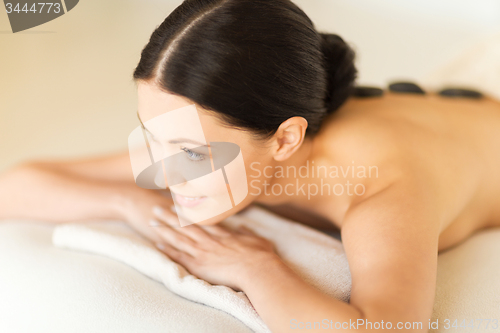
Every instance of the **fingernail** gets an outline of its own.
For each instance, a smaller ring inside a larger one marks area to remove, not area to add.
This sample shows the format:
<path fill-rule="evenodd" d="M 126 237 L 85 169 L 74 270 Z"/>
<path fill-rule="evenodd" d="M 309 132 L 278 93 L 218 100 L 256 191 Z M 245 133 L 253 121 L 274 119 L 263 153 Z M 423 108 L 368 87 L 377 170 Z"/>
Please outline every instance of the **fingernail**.
<path fill-rule="evenodd" d="M 172 205 L 170 208 L 170 210 L 174 213 L 176 213 L 177 212 L 175 206 L 176 205 Z"/>
<path fill-rule="evenodd" d="M 153 213 L 158 216 L 163 216 L 164 214 L 164 213 L 163 209 L 159 206 L 154 206 L 153 209 Z"/>
<path fill-rule="evenodd" d="M 162 243 L 156 243 L 156 245 L 158 248 L 163 250 L 165 247 Z"/>
<path fill-rule="evenodd" d="M 152 219 L 152 220 L 149 221 L 149 225 L 155 227 L 157 227 L 161 225 L 158 221 Z"/>

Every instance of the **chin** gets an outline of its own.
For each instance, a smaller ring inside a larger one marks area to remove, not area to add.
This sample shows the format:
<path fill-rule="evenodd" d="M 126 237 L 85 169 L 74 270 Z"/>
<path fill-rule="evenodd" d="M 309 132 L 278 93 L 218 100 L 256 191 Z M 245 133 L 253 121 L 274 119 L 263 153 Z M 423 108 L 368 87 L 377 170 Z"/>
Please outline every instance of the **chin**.
<path fill-rule="evenodd" d="M 247 207 L 249 203 L 244 204 L 244 201 L 238 205 L 217 215 L 211 217 L 207 219 L 202 219 L 200 217 L 213 215 L 211 214 L 210 209 L 205 210 L 189 209 L 191 208 L 182 207 L 182 214 L 187 220 L 194 221 L 198 220 L 200 222 L 192 222 L 192 224 L 204 225 L 205 226 L 211 225 L 215 225 L 221 222 L 225 219 L 237 213 Z"/>

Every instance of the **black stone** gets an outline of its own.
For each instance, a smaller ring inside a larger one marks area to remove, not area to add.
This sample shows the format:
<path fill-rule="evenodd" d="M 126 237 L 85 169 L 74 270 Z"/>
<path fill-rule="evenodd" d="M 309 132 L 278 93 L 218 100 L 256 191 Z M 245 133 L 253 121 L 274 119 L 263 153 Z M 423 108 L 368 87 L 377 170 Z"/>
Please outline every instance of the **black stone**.
<path fill-rule="evenodd" d="M 384 92 L 382 89 L 376 87 L 358 86 L 356 87 L 355 87 L 353 92 L 353 96 L 358 97 L 378 97 L 383 96 Z"/>
<path fill-rule="evenodd" d="M 456 88 L 445 88 L 447 89 L 442 89 L 438 94 L 442 96 L 449 97 L 461 97 L 468 98 L 479 99 L 483 97 L 483 94 L 480 92 L 475 90 Z"/>
<path fill-rule="evenodd" d="M 391 92 L 404 93 L 425 94 L 425 91 L 416 84 L 411 82 L 394 82 L 389 85 L 389 89 Z"/>

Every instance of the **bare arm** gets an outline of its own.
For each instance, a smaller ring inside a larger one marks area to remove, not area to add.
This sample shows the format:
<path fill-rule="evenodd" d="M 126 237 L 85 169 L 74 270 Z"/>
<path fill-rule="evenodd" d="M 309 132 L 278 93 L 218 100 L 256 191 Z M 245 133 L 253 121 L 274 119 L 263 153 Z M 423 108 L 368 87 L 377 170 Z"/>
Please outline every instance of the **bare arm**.
<path fill-rule="evenodd" d="M 0 219 L 12 218 L 21 219 L 33 219 L 48 222 L 60 223 L 75 220 L 102 219 L 123 220 L 147 238 L 155 242 L 160 240 L 155 229 L 148 224 L 153 215 L 152 210 L 154 206 L 161 206 L 166 212 L 173 202 L 160 191 L 142 189 L 135 184 L 131 168 L 128 152 L 105 157 L 90 158 L 78 160 L 56 161 L 39 161 L 22 164 L 9 170 L 0 176 Z"/>
<path fill-rule="evenodd" d="M 8 171 L 0 176 L 0 218 L 27 218 L 40 219 L 45 221 L 60 222 L 78 219 L 97 218 L 107 218 L 114 219 L 123 217 L 120 211 L 120 194 L 134 183 L 128 153 L 121 153 L 116 155 L 76 160 L 54 161 L 35 161 L 19 165 Z"/>
<path fill-rule="evenodd" d="M 319 325 L 330 325 L 329 329 L 334 329 L 335 322 L 342 324 L 342 331 L 354 331 L 358 332 L 373 331 L 365 326 L 352 326 L 351 323 L 382 322 L 390 322 L 393 329 L 406 325 L 412 325 L 406 332 L 428 332 L 428 320 L 432 313 L 434 298 L 437 267 L 437 250 L 439 230 L 439 216 L 437 206 L 426 193 L 427 189 L 413 180 L 393 184 L 384 190 L 350 208 L 345 217 L 342 228 L 342 239 L 350 267 L 352 279 L 352 290 L 349 304 L 329 297 L 307 284 L 282 263 L 273 261 L 261 263 L 248 276 L 243 285 L 243 289 L 258 312 L 273 332 L 292 332 L 300 328 L 306 328 L 307 322 Z M 327 326 L 316 326 L 317 331 Z"/>
<path fill-rule="evenodd" d="M 50 161 L 38 161 L 30 163 L 30 165 L 51 170 L 82 177 L 88 179 L 127 183 L 132 184 L 134 183 L 134 179 L 128 151 L 117 153 L 116 154 L 77 159 Z"/>
<path fill-rule="evenodd" d="M 113 219 L 120 218 L 120 188 L 125 190 L 126 185 L 104 180 L 95 179 L 81 176 L 50 167 L 46 165 L 42 166 L 34 163 L 18 166 L 0 176 L 0 218 L 26 218 L 37 219 L 52 222 L 63 222 L 78 219 L 98 218 Z"/>

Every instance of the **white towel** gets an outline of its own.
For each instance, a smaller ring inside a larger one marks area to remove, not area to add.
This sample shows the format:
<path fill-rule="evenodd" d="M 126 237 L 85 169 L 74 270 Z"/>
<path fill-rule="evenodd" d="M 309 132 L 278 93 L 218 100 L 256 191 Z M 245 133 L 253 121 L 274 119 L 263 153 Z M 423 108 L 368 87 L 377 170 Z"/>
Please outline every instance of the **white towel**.
<path fill-rule="evenodd" d="M 55 228 L 53 234 L 53 242 L 55 246 L 84 251 L 107 256 L 129 265 L 145 275 L 163 284 L 171 291 L 189 300 L 207 305 L 226 312 L 237 318 L 255 332 L 271 332 L 259 316 L 244 293 L 235 291 L 229 287 L 210 284 L 189 274 L 183 267 L 172 261 L 164 254 L 122 222 L 111 223 L 107 221 L 102 223 L 74 222 L 60 225 Z M 334 238 L 314 229 L 280 217 L 256 206 L 252 206 L 242 213 L 227 219 L 221 224 L 231 229 L 243 224 L 260 236 L 270 240 L 275 244 L 276 251 L 286 264 L 307 282 L 327 294 L 348 303 L 351 287 L 351 278 L 348 263 L 341 242 Z"/>

